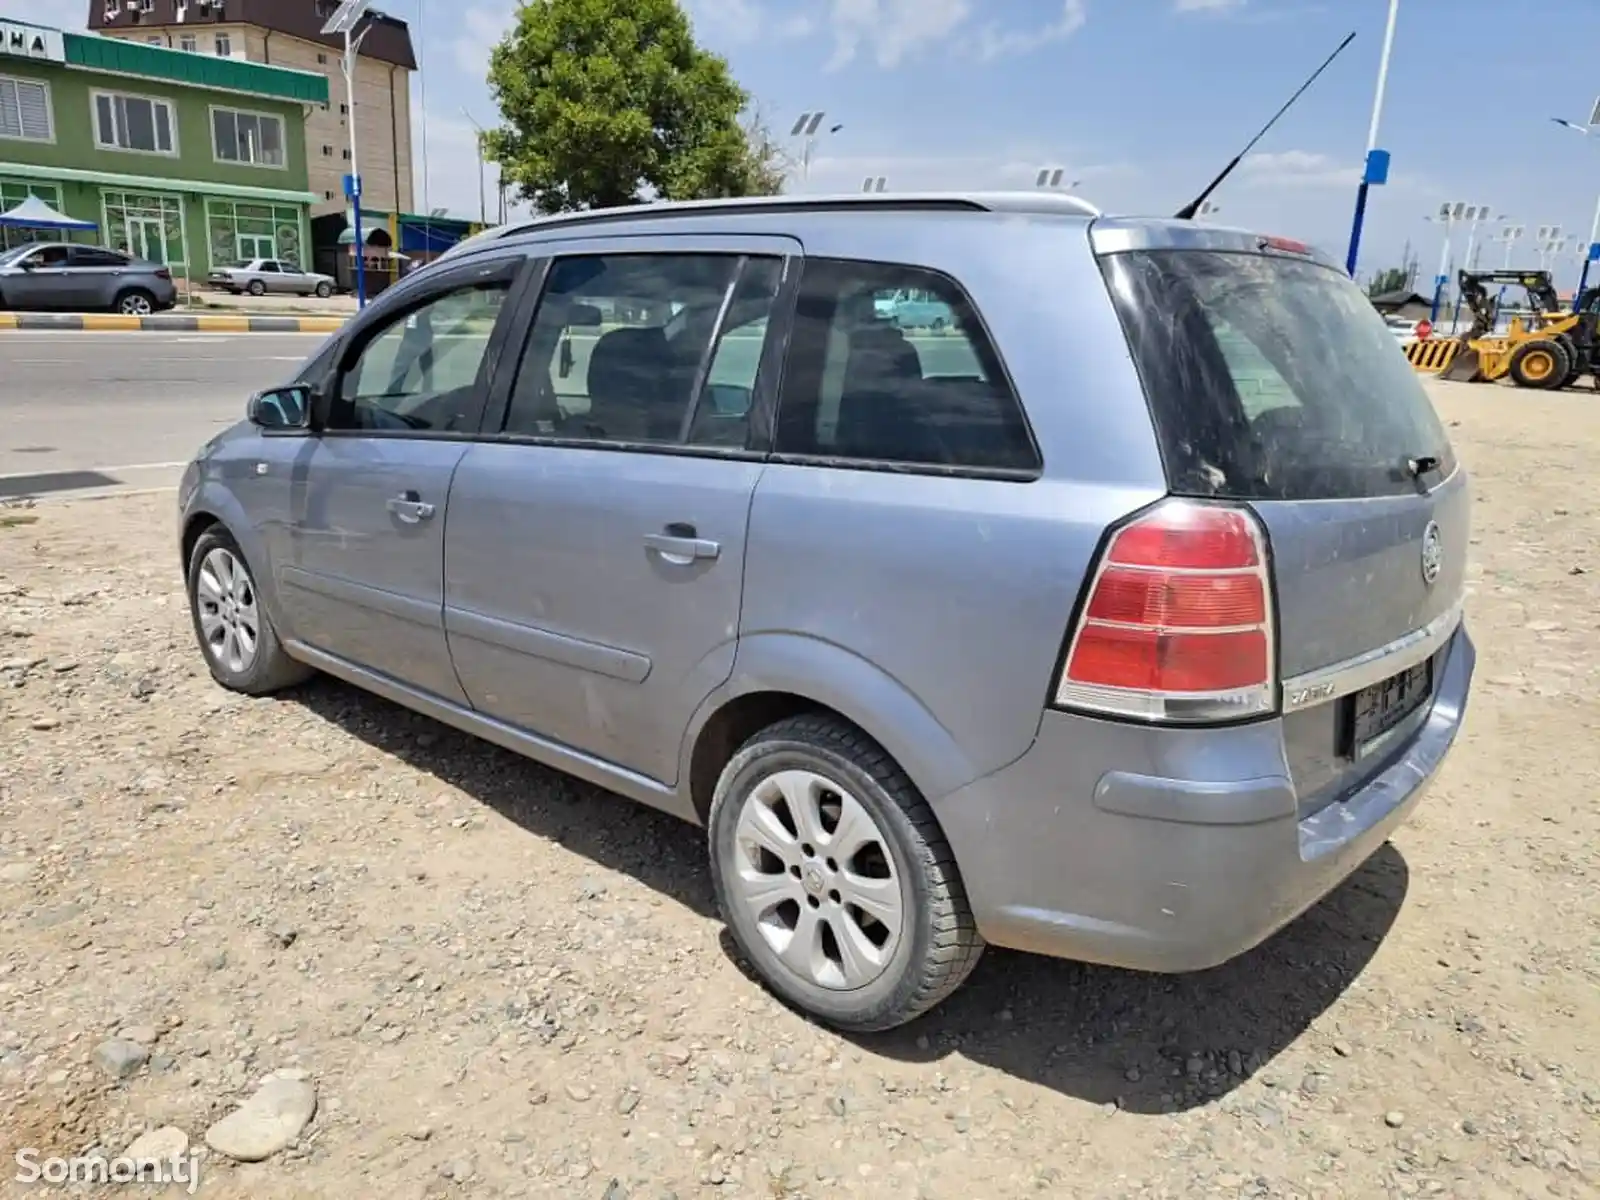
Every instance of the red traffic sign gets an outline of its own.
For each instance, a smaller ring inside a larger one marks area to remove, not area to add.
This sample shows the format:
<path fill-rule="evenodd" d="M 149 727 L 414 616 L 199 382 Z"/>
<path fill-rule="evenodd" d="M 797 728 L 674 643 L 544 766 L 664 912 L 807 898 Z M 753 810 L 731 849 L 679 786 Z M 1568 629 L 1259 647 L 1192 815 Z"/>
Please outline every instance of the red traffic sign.
<path fill-rule="evenodd" d="M 1433 327 L 1430 321 L 1425 319 L 1418 322 L 1415 328 L 1415 333 L 1418 338 L 1424 340 L 1430 338 L 1433 331 Z"/>

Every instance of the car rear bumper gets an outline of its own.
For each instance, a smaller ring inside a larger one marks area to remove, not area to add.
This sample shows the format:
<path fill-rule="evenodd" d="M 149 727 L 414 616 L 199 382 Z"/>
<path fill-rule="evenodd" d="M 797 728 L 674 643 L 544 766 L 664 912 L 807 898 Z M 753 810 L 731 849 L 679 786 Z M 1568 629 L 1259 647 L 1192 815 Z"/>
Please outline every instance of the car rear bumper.
<path fill-rule="evenodd" d="M 1377 850 L 1420 802 L 1461 727 L 1475 664 L 1475 649 L 1463 623 L 1445 649 L 1435 697 L 1424 721 L 1378 772 L 1338 801 L 1304 817 L 1285 767 L 1280 721 L 1209 730 L 1155 730 L 1056 712 L 1047 712 L 1035 745 L 1016 763 L 937 802 L 935 809 L 956 857 L 982 934 L 992 944 L 1059 957 L 1159 972 L 1193 971 L 1218 965 L 1256 946 L 1325 896 Z"/>

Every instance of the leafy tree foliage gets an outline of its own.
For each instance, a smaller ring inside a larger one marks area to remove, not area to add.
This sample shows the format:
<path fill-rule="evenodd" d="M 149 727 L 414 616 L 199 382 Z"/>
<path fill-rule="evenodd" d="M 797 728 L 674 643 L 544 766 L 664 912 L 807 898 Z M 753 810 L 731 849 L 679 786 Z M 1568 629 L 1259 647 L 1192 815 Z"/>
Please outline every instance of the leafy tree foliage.
<path fill-rule="evenodd" d="M 490 56 L 488 81 L 503 122 L 484 136 L 485 156 L 500 165 L 503 177 L 540 211 L 555 212 L 642 202 L 652 198 L 686 199 L 771 193 L 781 189 L 785 162 L 764 124 L 746 114 L 748 96 L 732 78 L 726 60 L 697 46 L 687 18 L 676 0 L 524 0 L 512 29 Z"/>

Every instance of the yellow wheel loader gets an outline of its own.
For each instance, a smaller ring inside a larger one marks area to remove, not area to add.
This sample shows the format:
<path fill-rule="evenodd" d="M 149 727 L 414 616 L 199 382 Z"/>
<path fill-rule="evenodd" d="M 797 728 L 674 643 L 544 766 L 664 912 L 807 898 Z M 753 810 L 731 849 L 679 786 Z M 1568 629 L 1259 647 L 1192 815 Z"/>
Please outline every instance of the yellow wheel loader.
<path fill-rule="evenodd" d="M 1472 314 L 1472 326 L 1458 339 L 1460 348 L 1439 377 L 1462 382 L 1494 382 L 1509 375 L 1516 386 L 1545 390 L 1563 389 L 1588 374 L 1600 390 L 1600 288 L 1589 289 L 1581 299 L 1576 312 L 1565 311 L 1548 271 L 1461 272 L 1457 278 L 1462 298 Z M 1504 334 L 1495 334 L 1499 304 L 1488 295 L 1487 285 L 1506 285 L 1525 288 L 1531 313 L 1527 321 L 1515 317 Z"/>

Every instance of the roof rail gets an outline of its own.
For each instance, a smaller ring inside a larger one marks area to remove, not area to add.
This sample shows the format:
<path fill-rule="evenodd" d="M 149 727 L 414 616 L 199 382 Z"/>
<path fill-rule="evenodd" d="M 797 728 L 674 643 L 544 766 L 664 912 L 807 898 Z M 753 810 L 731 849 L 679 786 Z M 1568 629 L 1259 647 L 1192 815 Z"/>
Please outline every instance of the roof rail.
<path fill-rule="evenodd" d="M 978 212 L 1097 217 L 1101 211 L 1088 202 L 1070 194 L 1044 191 L 976 192 L 848 193 L 833 195 L 786 195 L 647 203 L 541 216 L 488 229 L 456 247 L 532 232 L 611 223 L 723 214 L 847 212 Z"/>

